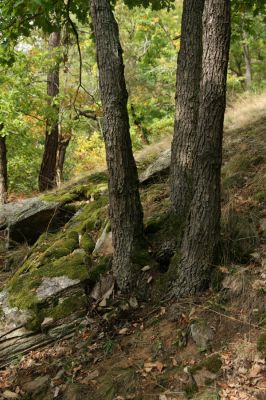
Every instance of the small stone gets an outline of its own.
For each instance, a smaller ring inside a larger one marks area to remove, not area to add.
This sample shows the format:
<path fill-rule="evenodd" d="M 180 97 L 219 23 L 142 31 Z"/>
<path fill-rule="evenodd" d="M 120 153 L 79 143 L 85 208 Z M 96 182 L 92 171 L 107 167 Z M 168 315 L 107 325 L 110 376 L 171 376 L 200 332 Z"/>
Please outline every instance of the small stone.
<path fill-rule="evenodd" d="M 199 347 L 200 351 L 205 351 L 210 348 L 211 341 L 214 339 L 214 330 L 213 328 L 209 326 L 207 321 L 194 321 L 196 322 L 192 323 L 190 328 L 191 334 L 193 340 L 196 344 Z"/>
<path fill-rule="evenodd" d="M 40 389 L 46 385 L 50 379 L 48 375 L 44 375 L 46 376 L 42 376 L 38 377 L 32 381 L 28 382 L 23 385 L 23 390 L 29 393 L 32 393 Z"/>
<path fill-rule="evenodd" d="M 137 309 L 139 305 L 138 306 L 138 302 L 136 298 L 137 297 L 130 297 L 129 302 L 130 307 L 134 309 Z"/>
<path fill-rule="evenodd" d="M 143 272 L 145 272 L 151 269 L 152 268 L 148 265 L 145 266 L 141 269 Z"/>
<path fill-rule="evenodd" d="M 3 399 L 18 399 L 19 397 L 19 395 L 17 393 L 9 391 L 10 390 L 5 390 L 3 394 L 1 395 L 5 398 Z"/>
<path fill-rule="evenodd" d="M 43 329 L 48 327 L 52 325 L 54 321 L 54 319 L 50 317 L 46 317 L 43 321 L 41 325 L 42 330 Z"/>

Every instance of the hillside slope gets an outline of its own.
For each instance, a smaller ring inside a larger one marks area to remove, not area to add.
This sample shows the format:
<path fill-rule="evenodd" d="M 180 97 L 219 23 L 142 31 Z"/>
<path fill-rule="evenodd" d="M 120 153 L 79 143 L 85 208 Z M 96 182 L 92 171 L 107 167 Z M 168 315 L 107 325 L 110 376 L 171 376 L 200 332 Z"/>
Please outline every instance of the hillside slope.
<path fill-rule="evenodd" d="M 0 296 L 2 307 L 0 326 L 0 357 L 3 368 L 0 372 L 0 387 L 2 398 L 24 399 L 105 400 L 145 399 L 174 400 L 191 398 L 199 400 L 230 399 L 254 400 L 266 398 L 266 133 L 266 95 L 246 99 L 228 109 L 225 126 L 224 163 L 222 175 L 223 194 L 222 225 L 222 236 L 219 265 L 215 268 L 210 289 L 201 296 L 177 302 L 167 299 L 164 283 L 171 275 L 171 258 L 178 239 L 178 227 L 172 225 L 168 212 L 169 196 L 167 162 L 140 186 L 144 212 L 146 235 L 150 245 L 149 253 L 137 254 L 138 262 L 142 267 L 137 296 L 125 297 L 115 290 L 109 270 L 112 250 L 107 212 L 106 173 L 98 173 L 69 184 L 60 190 L 46 195 L 41 200 L 55 205 L 53 213 L 55 224 L 44 224 L 43 233 L 28 246 L 21 238 L 18 244 L 11 241 L 18 238 L 16 223 L 9 236 L 10 246 L 3 263 L 3 290 Z M 168 137 L 161 142 L 147 147 L 137 157 L 140 171 L 145 171 L 170 145 Z"/>

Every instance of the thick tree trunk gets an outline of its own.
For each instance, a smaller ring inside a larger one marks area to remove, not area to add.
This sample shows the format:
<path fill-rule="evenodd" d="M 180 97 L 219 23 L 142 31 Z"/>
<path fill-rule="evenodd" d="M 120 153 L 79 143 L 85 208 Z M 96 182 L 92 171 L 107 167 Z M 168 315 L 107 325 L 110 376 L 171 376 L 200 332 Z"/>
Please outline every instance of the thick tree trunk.
<path fill-rule="evenodd" d="M 132 282 L 132 274 L 133 254 L 143 236 L 143 215 L 139 192 L 139 185 L 136 164 L 133 156 L 130 136 L 127 106 L 128 95 L 125 82 L 123 61 L 118 28 L 108 0 L 91 0 L 91 12 L 97 48 L 97 60 L 99 71 L 100 89 L 103 112 L 103 134 L 105 143 L 107 163 L 109 175 L 109 199 L 110 217 L 114 250 L 113 261 L 113 269 L 119 287 L 123 290 L 127 289 Z"/>
<path fill-rule="evenodd" d="M 0 205 L 3 204 L 7 203 L 8 187 L 7 166 L 7 154 L 6 143 L 6 139 L 4 136 L 0 136 Z M 0 125 L 0 130 L 2 129 Z"/>
<path fill-rule="evenodd" d="M 71 135 L 69 135 L 65 137 L 60 135 L 59 142 L 58 142 L 57 161 L 57 167 L 56 165 L 57 173 L 57 184 L 58 188 L 60 186 L 62 181 L 63 181 L 63 172 L 65 157 L 67 148 L 69 144 L 71 137 Z"/>
<path fill-rule="evenodd" d="M 177 280 L 174 285 L 174 292 L 176 296 L 191 295 L 203 288 L 208 283 L 210 268 L 213 263 L 214 252 L 219 239 L 220 227 L 220 176 L 222 156 L 222 139 L 226 92 L 226 81 L 230 36 L 230 0 L 205 0 L 203 23 L 203 42 L 202 75 L 200 93 L 200 101 L 196 142 L 197 146 L 197 153 L 195 177 L 195 190 L 191 204 L 181 248 L 181 257 Z"/>
<path fill-rule="evenodd" d="M 194 145 L 197 125 L 199 101 L 202 51 L 202 17 L 204 0 L 184 0 L 182 19 L 180 50 L 178 56 L 176 83 L 176 107 L 173 139 L 171 153 L 171 167 L 170 174 L 171 196 L 172 207 L 177 216 L 184 220 L 187 213 L 193 192 L 193 170 L 192 166 L 194 158 L 195 149 Z"/>
<path fill-rule="evenodd" d="M 46 126 L 45 139 L 45 143 L 44 152 L 39 175 L 39 190 L 44 191 L 52 188 L 56 186 L 56 164 L 58 143 L 59 129 L 59 106 L 54 104 L 53 105 L 53 100 L 59 93 L 59 62 L 56 62 L 55 66 L 49 71 L 47 79 L 47 93 L 51 98 L 51 103 L 53 111 L 53 116 L 51 120 L 47 120 Z M 49 38 L 49 48 L 51 52 L 55 49 L 59 47 L 60 43 L 60 32 L 52 32 Z"/>

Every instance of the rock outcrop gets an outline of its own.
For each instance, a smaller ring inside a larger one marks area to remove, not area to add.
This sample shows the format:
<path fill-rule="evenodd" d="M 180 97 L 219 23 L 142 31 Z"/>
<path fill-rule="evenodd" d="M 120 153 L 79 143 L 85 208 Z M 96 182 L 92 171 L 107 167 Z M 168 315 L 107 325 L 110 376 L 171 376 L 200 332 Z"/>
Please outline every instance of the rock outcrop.
<path fill-rule="evenodd" d="M 87 290 L 94 287 L 100 274 L 106 271 L 109 266 L 110 257 L 92 256 L 97 240 L 101 236 L 108 219 L 107 212 L 106 175 L 93 176 L 81 185 L 76 185 L 72 188 L 66 188 L 56 193 L 49 194 L 40 199 L 36 198 L 25 200 L 20 203 L 9 204 L 2 209 L 0 213 L 2 234 L 8 227 L 14 241 L 20 236 L 34 243 L 20 266 L 13 265 L 14 273 L 6 283 L 0 295 L 0 366 L 7 365 L 14 356 L 51 342 L 59 338 L 73 334 L 80 324 L 86 324 L 86 315 L 88 307 Z M 9 252 L 18 251 L 13 241 Z M 51 216 L 56 220 L 57 224 L 51 223 Z M 57 213 L 62 213 L 59 222 Z M 18 247 L 23 245 L 17 243 Z M 2 252 L 6 249 L 4 245 Z"/>

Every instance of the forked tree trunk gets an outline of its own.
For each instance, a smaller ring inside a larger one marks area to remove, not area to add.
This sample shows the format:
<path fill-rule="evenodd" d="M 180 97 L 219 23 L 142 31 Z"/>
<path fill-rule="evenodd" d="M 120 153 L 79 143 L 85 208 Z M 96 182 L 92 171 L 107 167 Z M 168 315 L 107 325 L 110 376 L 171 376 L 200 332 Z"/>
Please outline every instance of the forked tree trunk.
<path fill-rule="evenodd" d="M 2 136 L 0 136 L 0 205 L 7 203 L 8 187 L 7 166 L 7 156 L 6 141 L 6 137 Z M 0 130 L 2 130 L 1 126 L 0 125 Z"/>
<path fill-rule="evenodd" d="M 199 99 L 202 52 L 202 17 L 204 0 L 184 0 L 182 19 L 180 50 L 178 56 L 176 83 L 176 107 L 174 127 L 174 133 L 171 152 L 171 166 L 170 173 L 171 199 L 172 207 L 176 215 L 183 220 L 185 219 L 193 193 L 193 169 L 192 165 L 195 157 L 195 139 L 197 126 Z"/>
<path fill-rule="evenodd" d="M 177 297 L 193 294 L 203 288 L 208 281 L 210 269 L 213 263 L 214 252 L 219 239 L 220 227 L 220 176 L 222 156 L 222 140 L 226 93 L 226 81 L 230 36 L 230 0 L 205 0 L 203 23 L 203 42 L 202 75 L 200 91 L 200 99 L 198 123 L 196 143 L 197 143 L 197 153 L 195 177 L 195 192 L 191 204 L 181 248 L 181 258 L 177 280 L 174 285 L 174 292 Z"/>
<path fill-rule="evenodd" d="M 56 164 L 58 143 L 59 129 L 59 107 L 57 104 L 53 104 L 53 100 L 59 93 L 59 62 L 57 61 L 52 69 L 49 71 L 47 79 L 47 93 L 51 100 L 51 104 L 53 112 L 52 118 L 46 122 L 45 143 L 44 152 L 39 175 L 39 190 L 44 191 L 52 188 L 56 186 Z M 60 32 L 52 32 L 49 38 L 49 49 L 52 53 L 60 44 Z"/>
<path fill-rule="evenodd" d="M 103 110 L 103 134 L 105 143 L 107 163 L 109 175 L 109 208 L 114 250 L 113 261 L 113 268 L 119 288 L 126 290 L 132 282 L 132 257 L 135 249 L 143 235 L 143 215 L 139 192 L 139 185 L 136 165 L 133 155 L 129 127 L 129 120 L 127 108 L 128 95 L 125 82 L 122 49 L 120 44 L 118 27 L 108 0 L 91 0 L 91 12 L 96 42 L 101 98 Z"/>

